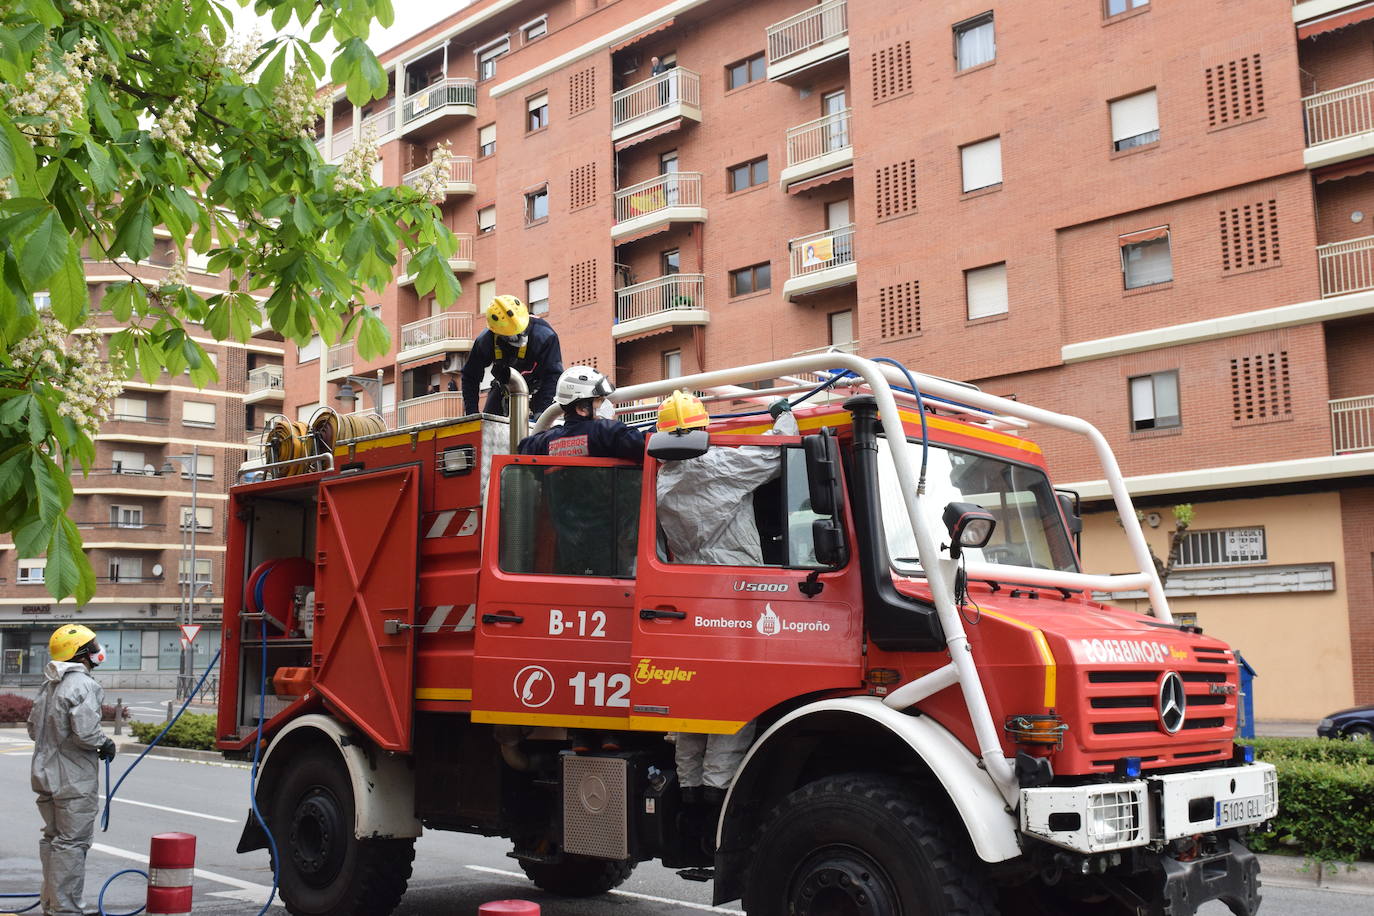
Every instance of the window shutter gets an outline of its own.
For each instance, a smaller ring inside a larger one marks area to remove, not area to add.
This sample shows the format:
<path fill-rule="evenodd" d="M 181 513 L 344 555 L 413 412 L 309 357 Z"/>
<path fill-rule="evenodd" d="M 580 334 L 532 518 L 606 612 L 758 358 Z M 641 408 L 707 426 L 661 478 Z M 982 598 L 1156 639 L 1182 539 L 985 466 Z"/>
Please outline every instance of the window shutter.
<path fill-rule="evenodd" d="M 966 284 L 968 304 L 968 319 L 975 319 L 1008 312 L 1008 300 L 1006 270 L 1006 264 L 998 264 L 966 272 Z"/>
<path fill-rule="evenodd" d="M 495 224 L 495 206 L 490 206 L 478 210 L 478 228 L 483 231 L 491 229 Z"/>
<path fill-rule="evenodd" d="M 215 423 L 216 417 L 215 405 L 213 403 L 188 401 L 183 403 L 183 419 L 185 423 L 189 423 L 211 425 Z"/>
<path fill-rule="evenodd" d="M 1002 172 L 999 136 L 990 139 L 961 148 L 963 172 L 963 190 L 967 192 L 1002 183 Z"/>
<path fill-rule="evenodd" d="M 548 105 L 548 92 L 543 92 L 527 100 L 527 110 L 531 112 Z"/>
<path fill-rule="evenodd" d="M 1155 410 L 1157 419 L 1167 421 L 1176 421 L 1179 416 L 1179 395 L 1177 385 L 1177 375 L 1170 373 L 1154 376 L 1154 394 Z"/>
<path fill-rule="evenodd" d="M 1145 92 L 1112 102 L 1110 108 L 1112 131 L 1112 139 L 1113 143 L 1129 138 L 1156 131 L 1160 129 L 1157 107 L 1157 98 L 1156 91 L 1152 89 Z"/>
<path fill-rule="evenodd" d="M 1119 243 L 1122 247 L 1168 237 L 1170 227 L 1166 225 L 1127 234 L 1119 236 Z"/>
<path fill-rule="evenodd" d="M 829 316 L 830 336 L 830 344 L 835 345 L 843 345 L 852 343 L 854 339 L 853 332 L 853 311 L 834 312 Z"/>
<path fill-rule="evenodd" d="M 547 276 L 544 276 L 528 281 L 527 297 L 529 302 L 535 302 L 549 299 L 549 280 Z"/>
<path fill-rule="evenodd" d="M 1144 376 L 1131 379 L 1130 383 L 1131 405 L 1133 425 L 1139 428 L 1143 421 L 1152 421 L 1155 416 L 1153 385 L 1153 379 L 1149 376 Z"/>
<path fill-rule="evenodd" d="M 496 138 L 496 127 L 494 123 L 479 128 L 479 146 L 485 146 L 494 143 Z"/>

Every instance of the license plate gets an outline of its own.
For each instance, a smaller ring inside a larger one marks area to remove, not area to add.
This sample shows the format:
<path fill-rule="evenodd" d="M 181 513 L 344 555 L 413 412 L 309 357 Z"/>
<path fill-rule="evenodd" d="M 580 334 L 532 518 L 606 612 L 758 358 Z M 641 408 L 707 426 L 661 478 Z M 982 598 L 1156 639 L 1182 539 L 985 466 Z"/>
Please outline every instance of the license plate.
<path fill-rule="evenodd" d="M 1263 819 L 1265 807 L 1265 795 L 1257 795 L 1216 802 L 1216 811 L 1215 824 L 1219 829 L 1238 824 L 1247 824 L 1257 822 Z"/>

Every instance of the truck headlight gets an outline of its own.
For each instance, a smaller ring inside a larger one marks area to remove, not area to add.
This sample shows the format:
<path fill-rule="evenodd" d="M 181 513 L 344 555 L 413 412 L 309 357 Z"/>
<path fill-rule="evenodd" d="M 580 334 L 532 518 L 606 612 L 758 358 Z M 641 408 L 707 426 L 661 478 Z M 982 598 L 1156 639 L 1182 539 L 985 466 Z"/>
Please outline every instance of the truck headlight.
<path fill-rule="evenodd" d="M 1087 825 L 1093 846 L 1110 847 L 1134 843 L 1140 836 L 1142 825 L 1140 794 L 1133 791 L 1104 791 L 1093 796 L 1089 803 Z"/>

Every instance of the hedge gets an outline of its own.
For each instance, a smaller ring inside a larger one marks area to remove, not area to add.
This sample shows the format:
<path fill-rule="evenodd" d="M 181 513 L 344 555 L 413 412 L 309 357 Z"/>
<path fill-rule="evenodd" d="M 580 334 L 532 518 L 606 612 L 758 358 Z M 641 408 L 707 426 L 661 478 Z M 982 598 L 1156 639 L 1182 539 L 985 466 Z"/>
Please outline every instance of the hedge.
<path fill-rule="evenodd" d="M 214 714 L 185 713 L 176 722 L 158 744 L 161 746 L 209 750 L 214 749 L 216 717 Z M 151 742 L 165 726 L 165 722 L 152 723 L 130 722 L 130 729 L 138 741 L 145 744 Z"/>
<path fill-rule="evenodd" d="M 1279 810 L 1272 833 L 1251 835 L 1249 844 L 1253 850 L 1298 852 L 1318 861 L 1350 861 L 1374 858 L 1374 742 L 1356 742 L 1314 738 L 1272 739 L 1253 739 L 1258 758 L 1275 765 L 1278 774 Z"/>
<path fill-rule="evenodd" d="M 18 723 L 26 721 L 31 711 L 34 701 L 30 698 L 14 694 L 0 694 L 0 722 L 9 722 Z M 114 705 L 108 704 L 102 706 L 102 721 L 114 721 L 116 709 Z M 125 709 L 127 718 L 127 705 Z"/>

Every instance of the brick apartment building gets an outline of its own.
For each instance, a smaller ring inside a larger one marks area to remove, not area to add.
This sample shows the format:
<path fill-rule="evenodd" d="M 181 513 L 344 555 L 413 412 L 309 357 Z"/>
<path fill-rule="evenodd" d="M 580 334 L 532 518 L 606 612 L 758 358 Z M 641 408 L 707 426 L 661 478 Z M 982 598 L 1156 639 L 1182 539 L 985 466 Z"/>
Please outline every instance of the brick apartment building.
<path fill-rule="evenodd" d="M 442 140 L 456 153 L 442 212 L 461 243 L 452 264 L 464 291 L 447 311 L 417 295 L 403 265 L 378 304 L 398 347 L 371 363 L 355 358 L 351 346 L 288 348 L 286 411 L 307 415 L 352 376 L 395 424 L 461 413 L 458 394 L 427 392 L 463 363 L 485 303 L 498 292 L 518 293 L 560 330 L 566 364 L 592 363 L 626 384 L 835 346 L 897 357 L 914 367 L 1087 418 L 1107 434 L 1133 484 L 1157 550 L 1164 552 L 1175 503 L 1192 503 L 1197 515 L 1170 583 L 1176 610 L 1237 645 L 1259 672 L 1260 715 L 1310 718 L 1374 694 L 1374 234 L 1374 81 L 1374 3 L 1335 1 L 1057 0 L 1039 3 L 758 0 L 480 0 L 382 55 L 392 91 L 362 110 L 336 95 L 317 142 L 336 159 L 365 131 L 381 140 L 381 181 L 405 182 Z M 1081 492 L 1087 513 L 1083 560 L 1095 572 L 1126 567 L 1100 472 L 1081 442 L 1040 431 L 1058 481 Z"/>
<path fill-rule="evenodd" d="M 246 442 L 282 404 L 283 343 L 269 331 L 247 344 L 219 341 L 191 331 L 217 366 L 220 380 L 198 390 L 186 376 L 163 375 L 150 385 L 137 376 L 126 384 L 96 442 L 96 462 L 88 475 L 73 474 L 74 498 L 69 514 L 80 530 L 97 579 L 96 598 L 79 608 L 70 600 L 55 604 L 43 585 L 45 560 L 18 556 L 9 537 L 0 539 L 0 684 L 32 683 L 48 659 L 47 642 L 55 626 L 70 619 L 94 629 L 109 655 L 97 676 L 110 686 L 173 686 L 181 658 L 179 622 L 187 601 L 194 601 L 194 620 L 207 625 L 194 642 L 194 669 L 198 674 L 219 647 L 226 523 L 227 489 L 250 448 Z M 177 260 L 166 231 L 158 230 L 153 256 L 142 264 L 87 259 L 85 265 L 96 333 L 109 334 L 121 327 L 110 313 L 99 310 L 104 287 L 133 274 L 156 283 Z M 188 283 L 204 296 L 225 288 L 220 276 L 203 271 L 204 259 L 191 255 L 186 266 Z"/>

